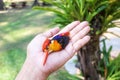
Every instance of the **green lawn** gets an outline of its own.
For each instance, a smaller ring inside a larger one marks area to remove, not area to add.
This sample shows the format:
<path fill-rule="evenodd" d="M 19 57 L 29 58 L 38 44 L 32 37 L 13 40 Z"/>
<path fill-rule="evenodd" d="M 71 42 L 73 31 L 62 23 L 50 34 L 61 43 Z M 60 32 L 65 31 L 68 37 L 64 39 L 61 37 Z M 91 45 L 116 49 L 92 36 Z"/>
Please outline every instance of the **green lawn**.
<path fill-rule="evenodd" d="M 0 80 L 13 80 L 21 67 L 25 59 L 26 55 L 26 49 L 27 45 L 30 41 L 35 35 L 44 31 L 48 29 L 52 19 L 53 19 L 53 14 L 46 12 L 40 11 L 29 9 L 24 9 L 22 10 L 11 10 L 8 12 L 0 13 Z"/>
<path fill-rule="evenodd" d="M 48 12 L 40 11 L 29 9 L 23 9 L 19 10 L 10 10 L 7 12 L 0 12 L 0 80 L 14 80 L 22 65 L 25 59 L 26 55 L 26 49 L 27 45 L 36 34 L 40 33 L 49 29 L 50 28 L 52 28 L 48 25 L 50 25 L 54 17 L 54 15 L 52 13 Z M 61 68 L 61 69 L 53 74 L 49 77 L 49 80 L 73 80 L 72 77 L 75 80 L 77 80 L 79 79 L 73 76 L 71 76 L 63 69 L 65 68 Z"/>

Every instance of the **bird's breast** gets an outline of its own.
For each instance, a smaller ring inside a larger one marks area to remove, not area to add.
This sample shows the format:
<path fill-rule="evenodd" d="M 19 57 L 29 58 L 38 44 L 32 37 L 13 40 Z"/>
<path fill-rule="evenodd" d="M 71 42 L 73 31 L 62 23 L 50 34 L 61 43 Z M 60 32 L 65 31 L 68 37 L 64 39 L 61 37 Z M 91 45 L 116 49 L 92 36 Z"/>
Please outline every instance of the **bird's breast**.
<path fill-rule="evenodd" d="M 52 40 L 48 47 L 49 51 L 54 51 L 52 52 L 56 51 L 60 51 L 62 49 L 62 45 L 56 40 Z"/>

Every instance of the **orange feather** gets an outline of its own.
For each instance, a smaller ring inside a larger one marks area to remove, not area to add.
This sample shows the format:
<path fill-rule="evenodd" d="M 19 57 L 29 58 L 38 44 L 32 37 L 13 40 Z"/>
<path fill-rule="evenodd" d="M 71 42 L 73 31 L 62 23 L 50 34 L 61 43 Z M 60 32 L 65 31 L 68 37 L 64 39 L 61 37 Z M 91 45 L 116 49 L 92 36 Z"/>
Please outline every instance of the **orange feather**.
<path fill-rule="evenodd" d="M 59 44 L 57 40 L 53 40 L 52 42 L 51 40 L 51 43 L 48 48 L 50 52 L 51 51 L 53 52 L 56 51 L 60 51 L 62 48 L 61 44 Z"/>

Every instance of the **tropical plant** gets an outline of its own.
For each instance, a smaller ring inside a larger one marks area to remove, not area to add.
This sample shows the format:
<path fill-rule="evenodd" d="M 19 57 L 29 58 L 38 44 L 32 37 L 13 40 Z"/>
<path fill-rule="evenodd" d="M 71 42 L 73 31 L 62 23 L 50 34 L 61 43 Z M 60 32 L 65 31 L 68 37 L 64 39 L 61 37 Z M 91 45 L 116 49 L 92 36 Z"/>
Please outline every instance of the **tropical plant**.
<path fill-rule="evenodd" d="M 118 57 L 111 61 L 110 62 L 109 66 L 106 68 L 108 69 L 108 73 L 106 77 L 106 80 L 120 80 L 120 64 L 119 66 L 120 60 L 120 54 Z"/>
<path fill-rule="evenodd" d="M 98 64 L 98 70 L 102 77 L 103 76 L 106 78 L 108 74 L 108 67 L 110 64 L 110 53 L 112 49 L 112 47 L 111 45 L 107 51 L 107 49 L 105 41 L 105 39 L 102 40 L 103 46 L 101 52 L 102 57 Z"/>
<path fill-rule="evenodd" d="M 79 53 L 78 51 L 79 61 L 81 66 L 82 72 L 85 78 L 85 80 L 99 80 L 99 76 L 100 74 L 98 70 L 97 69 L 98 65 L 101 60 L 100 56 L 101 56 L 100 52 L 99 43 L 100 43 L 99 39 L 102 34 L 107 31 L 108 28 L 113 27 L 114 27 L 114 23 L 112 21 L 120 18 L 120 7 L 119 0 L 43 0 L 46 2 L 52 5 L 53 6 L 42 7 L 38 6 L 34 7 L 35 9 L 51 11 L 55 13 L 57 16 L 58 17 L 54 20 L 55 24 L 61 24 L 61 26 L 64 26 L 68 24 L 73 21 L 77 20 L 82 21 L 86 20 L 87 21 L 90 23 L 91 31 L 89 34 L 91 37 L 91 39 L 87 45 L 80 49 Z"/>

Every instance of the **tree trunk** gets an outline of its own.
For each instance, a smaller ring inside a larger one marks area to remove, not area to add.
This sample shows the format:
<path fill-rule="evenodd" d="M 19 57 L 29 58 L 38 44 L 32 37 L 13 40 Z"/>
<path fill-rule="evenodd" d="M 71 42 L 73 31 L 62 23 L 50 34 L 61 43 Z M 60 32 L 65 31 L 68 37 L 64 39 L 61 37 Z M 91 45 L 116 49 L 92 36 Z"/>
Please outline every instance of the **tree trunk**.
<path fill-rule="evenodd" d="M 100 60 L 99 45 L 99 36 L 94 37 L 96 36 L 92 37 L 91 38 L 91 39 L 89 43 L 85 46 L 82 48 L 81 49 L 78 54 L 79 58 L 80 56 L 79 60 L 81 67 L 81 69 L 85 78 L 85 80 L 99 80 L 99 74 L 97 72 L 97 65 L 99 60 Z"/>
<path fill-rule="evenodd" d="M 32 7 L 35 6 L 40 6 L 39 1 L 38 0 L 34 0 Z"/>
<path fill-rule="evenodd" d="M 4 4 L 3 0 L 0 0 L 0 10 L 4 10 Z"/>

